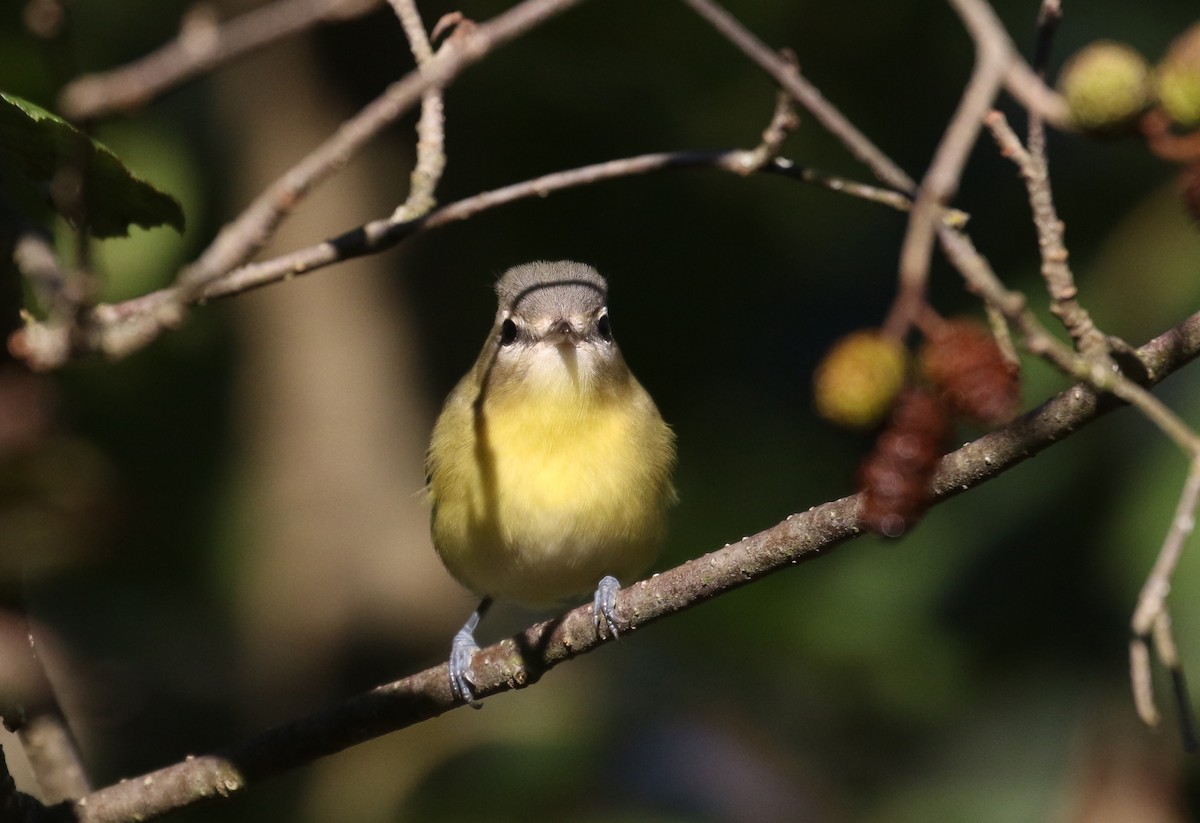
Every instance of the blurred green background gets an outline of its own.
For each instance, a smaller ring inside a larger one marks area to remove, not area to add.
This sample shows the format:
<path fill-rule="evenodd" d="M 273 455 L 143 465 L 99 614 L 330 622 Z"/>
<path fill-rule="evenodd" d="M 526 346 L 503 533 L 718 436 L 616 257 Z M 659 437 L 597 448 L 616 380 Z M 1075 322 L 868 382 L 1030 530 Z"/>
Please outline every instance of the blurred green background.
<path fill-rule="evenodd" d="M 788 180 L 691 171 L 617 181 L 517 204 L 410 240 L 391 252 L 193 311 L 185 327 L 120 363 L 89 359 L 22 386 L 35 428 L 0 455 L 0 575 L 11 603 L 22 580 L 57 685 L 98 786 L 219 746 L 439 661 L 474 602 L 443 572 L 430 547 L 421 495 L 423 449 L 441 399 L 478 353 L 494 309 L 491 282 L 508 266 L 540 257 L 584 259 L 609 276 L 613 317 L 627 359 L 679 434 L 679 498 L 663 569 L 852 490 L 854 471 L 870 440 L 826 426 L 811 411 L 810 374 L 823 351 L 845 332 L 879 323 L 892 296 L 904 215 Z M 1122 410 L 991 483 L 940 507 L 899 543 L 867 539 L 650 628 L 556 670 L 537 686 L 369 743 L 263 785 L 232 803 L 183 812 L 178 820 L 267 821 L 1182 821 L 1200 818 L 1200 767 L 1182 752 L 1172 716 L 1155 732 L 1135 721 L 1127 683 L 1128 615 L 1170 520 L 1185 460 L 1136 414 Z M 552 171 L 651 150 L 752 147 L 773 109 L 772 84 L 680 3 L 613 0 L 584 4 L 491 56 L 446 93 L 448 164 L 441 203 Z M 107 300 L 163 286 L 252 196 L 412 65 L 397 22 L 384 9 L 269 48 L 96 129 L 133 169 L 183 201 L 189 225 L 183 238 L 161 228 L 96 248 Z M 807 77 L 912 175 L 921 176 L 972 66 L 972 44 L 945 3 L 758 0 L 729 7 L 771 46 L 793 48 Z M 1083 301 L 1106 330 L 1139 344 L 1200 308 L 1200 235 L 1181 209 L 1173 169 L 1136 142 L 1051 135 L 1051 173 Z M 0 88 L 52 108 L 64 79 L 131 61 L 173 35 L 190 3 L 173 0 L 72 1 L 64 33 L 47 43 L 26 31 L 23 0 L 0 8 Z M 388 213 L 406 196 L 415 118 L 410 114 L 307 200 L 264 254 L 299 248 Z M 1015 169 L 984 139 L 971 158 L 957 204 L 971 213 L 970 233 L 1004 279 L 1039 298 L 1036 243 Z M 1127 40 L 1154 61 L 1197 13 L 1194 0 L 1068 4 L 1054 63 L 1099 36 Z M 1200 679 L 1200 558 L 1193 547 L 1177 573 L 1171 603 L 1186 667 Z M 798 163 L 870 182 L 868 175 L 807 116 L 784 153 Z M 1200 420 L 1200 368 L 1177 374 L 1158 393 L 1190 421 Z M 979 311 L 944 263 L 935 263 L 935 303 L 945 314 Z M 996 8 L 1022 47 L 1031 42 L 1037 2 L 1004 0 Z M 1043 364 L 1027 363 L 1023 393 L 1030 408 L 1067 384 Z M 454 9 L 484 21 L 508 2 L 421 2 L 427 26 Z M 483 623 L 480 640 L 496 640 L 537 617 L 505 606 Z M 256 5 L 222 1 L 222 16 Z M 17 323 L 8 286 L 6 330 Z"/>

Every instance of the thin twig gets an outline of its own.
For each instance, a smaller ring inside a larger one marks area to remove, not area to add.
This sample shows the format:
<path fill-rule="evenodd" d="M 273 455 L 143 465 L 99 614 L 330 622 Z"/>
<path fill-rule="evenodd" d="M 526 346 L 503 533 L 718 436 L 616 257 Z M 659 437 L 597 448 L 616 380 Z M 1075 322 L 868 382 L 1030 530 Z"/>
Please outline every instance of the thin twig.
<path fill-rule="evenodd" d="M 1061 0 L 1043 0 L 1040 6 L 1036 26 L 1034 51 L 1031 66 L 1036 75 L 1044 81 L 1047 76 L 1050 54 L 1054 37 L 1062 18 Z M 1035 119 L 1040 122 L 1044 122 L 1039 111 L 1034 110 L 1030 112 L 1031 122 Z"/>
<path fill-rule="evenodd" d="M 388 0 L 399 20 L 407 38 L 418 66 L 423 65 L 433 58 L 433 50 L 419 12 L 413 0 Z"/>
<path fill-rule="evenodd" d="M 799 126 L 799 119 L 793 106 L 792 99 L 785 91 L 780 90 L 777 94 L 775 111 L 769 124 L 763 131 L 759 145 L 755 148 L 743 153 L 741 174 L 748 175 L 760 171 L 779 157 L 787 136 Z"/>
<path fill-rule="evenodd" d="M 388 88 L 385 92 L 340 126 L 335 133 L 266 189 L 233 221 L 225 226 L 198 259 L 181 273 L 176 282 L 183 304 L 202 292 L 209 283 L 246 261 L 268 241 L 283 218 L 291 212 L 313 187 L 344 166 L 360 148 L 386 126 L 411 108 L 430 89 L 444 87 L 456 76 L 495 49 L 583 0 L 526 0 L 481 25 L 462 28 L 433 58 Z"/>
<path fill-rule="evenodd" d="M 969 287 L 1004 314 L 1005 318 L 1020 330 L 1029 351 L 1046 359 L 1068 374 L 1085 381 L 1096 390 L 1109 393 L 1135 406 L 1191 457 L 1192 464 L 1171 529 L 1139 599 L 1133 622 L 1134 632 L 1130 647 L 1131 677 L 1135 706 L 1145 722 L 1152 725 L 1158 723 L 1159 715 L 1154 705 L 1150 666 L 1149 635 L 1157 620 L 1167 620 L 1165 600 L 1185 539 L 1193 528 L 1197 501 L 1200 496 L 1200 437 L 1172 411 L 1142 386 L 1134 383 L 1112 364 L 1076 352 L 1053 337 L 1026 308 L 1023 296 L 1004 289 L 983 257 L 977 253 L 966 235 L 943 226 L 938 232 L 947 256 L 963 275 Z M 1176 696 L 1185 746 L 1195 746 L 1196 738 L 1183 670 L 1175 658 L 1175 665 L 1169 665 Z M 1159 638 L 1160 657 L 1164 655 L 1165 641 Z"/>
<path fill-rule="evenodd" d="M 1139 717 L 1147 726 L 1156 727 L 1162 719 L 1154 700 L 1153 691 L 1153 670 L 1148 636 L 1135 636 L 1130 638 L 1130 673 L 1132 693 L 1135 709 Z"/>
<path fill-rule="evenodd" d="M 937 233 L 946 257 L 961 273 L 969 289 L 994 305 L 1023 336 L 1026 349 L 1031 353 L 1043 358 L 1073 378 L 1084 381 L 1099 391 L 1108 392 L 1136 408 L 1192 458 L 1200 457 L 1200 437 L 1170 409 L 1142 386 L 1131 381 L 1119 370 L 1083 356 L 1054 337 L 1027 308 L 1025 297 L 1004 287 L 986 260 L 975 248 L 969 237 L 954 228 L 939 223 Z"/>
<path fill-rule="evenodd" d="M 1074 341 L 1076 347 L 1083 355 L 1111 365 L 1108 337 L 1096 327 L 1089 313 L 1077 300 L 1078 289 L 1068 262 L 1069 254 L 1064 241 L 1064 225 L 1059 218 L 1054 204 L 1043 139 L 1037 139 L 1027 151 L 1001 112 L 991 111 L 984 121 L 1003 154 L 1016 165 L 1025 184 L 1039 244 L 1042 273 L 1051 302 L 1051 311 L 1061 322 Z M 1031 141 L 1042 132 L 1035 129 L 1031 119 Z"/>
<path fill-rule="evenodd" d="M 1164 610 L 1156 621 L 1153 635 L 1155 649 L 1160 659 L 1170 674 L 1183 748 L 1187 753 L 1195 753 L 1200 749 L 1195 716 L 1192 706 L 1185 673 L 1172 632 L 1170 614 Z"/>
<path fill-rule="evenodd" d="M 819 122 L 827 131 L 841 142 L 851 154 L 870 169 L 876 178 L 891 188 L 910 194 L 915 191 L 915 182 L 896 164 L 863 134 L 835 107 L 824 98 L 818 89 L 802 76 L 796 66 L 769 48 L 730 14 L 712 0 L 683 0 L 686 4 L 707 21 L 722 35 L 768 74 Z"/>
<path fill-rule="evenodd" d="M 663 152 L 624 158 L 558 172 L 472 196 L 445 206 L 416 221 L 399 223 L 389 219 L 377 220 L 327 241 L 274 259 L 241 267 L 215 282 L 202 294 L 203 301 L 226 297 L 303 274 L 349 259 L 386 250 L 414 234 L 468 219 L 482 212 L 524 199 L 543 198 L 554 192 L 604 181 L 668 170 L 710 168 L 745 175 L 745 149 L 719 152 Z M 902 194 L 872 187 L 798 166 L 783 158 L 776 158 L 759 171 L 780 175 L 881 204 L 903 212 L 912 202 Z M 146 308 L 154 308 L 161 299 L 152 294 L 134 301 L 148 300 L 145 307 L 127 302 L 135 316 Z M 113 321 L 121 322 L 120 314 L 113 314 Z"/>
<path fill-rule="evenodd" d="M 78 823 L 118 823 L 133 819 L 148 820 L 201 801 L 239 794 L 263 779 L 365 741 L 439 715 L 460 706 L 451 695 L 445 663 L 262 734 L 256 738 L 214 754 L 191 758 L 147 775 L 98 790 L 74 806 Z M 617 630 L 625 634 L 796 564 L 824 556 L 843 543 L 866 532 L 860 517 L 858 496 L 850 496 L 791 516 L 769 529 L 630 586 L 617 595 Z M 1015 421 L 942 458 L 932 486 L 940 502 L 1002 474 L 1118 406 L 1085 386 L 1074 386 Z M 596 634 L 589 604 L 481 650 L 471 666 L 479 697 L 530 686 L 551 668 L 607 642 Z M 1200 313 L 1138 350 L 1152 382 L 1157 382 L 1200 354 L 1200 318 Z"/>
<path fill-rule="evenodd" d="M 1015 345 L 1007 319 L 992 303 L 984 303 L 984 309 L 993 337 L 1006 362 L 1015 368 L 1020 368 L 1020 358 Z"/>
<path fill-rule="evenodd" d="M 1047 86 L 1037 72 L 1024 61 L 992 7 L 984 0 L 947 0 L 965 25 L 976 46 L 977 55 L 983 49 L 993 50 L 1007 66 L 1004 78 L 1004 87 L 1026 110 L 1036 113 L 1049 124 L 1063 130 L 1070 129 L 1070 118 L 1067 106 L 1061 95 Z"/>
<path fill-rule="evenodd" d="M 421 112 L 417 125 L 416 162 L 410 176 L 410 187 L 408 197 L 394 212 L 393 219 L 398 222 L 414 219 L 427 213 L 436 205 L 435 191 L 444 171 L 446 160 L 444 150 L 444 106 L 442 89 L 433 86 L 422 95 Z M 414 0 L 389 0 L 399 19 L 420 70 L 433 59 L 434 53 Z"/>
<path fill-rule="evenodd" d="M 127 65 L 107 72 L 82 76 L 68 84 L 59 97 L 59 108 L 68 119 L 90 120 L 139 107 L 165 91 L 216 67 L 271 43 L 305 30 L 322 21 L 348 19 L 367 13 L 380 5 L 380 0 L 278 0 L 225 22 L 215 20 L 208 5 L 197 6 L 185 17 L 178 36 L 157 50 Z"/>
<path fill-rule="evenodd" d="M 956 190 L 968 155 L 975 142 L 984 116 L 991 107 L 1010 66 L 1010 54 L 991 39 L 982 39 L 976 42 L 976 61 L 973 71 L 957 108 L 939 143 L 914 203 L 900 252 L 897 296 L 882 326 L 885 333 L 901 339 L 919 316 L 925 304 L 935 231 L 937 208 L 946 206 Z"/>
<path fill-rule="evenodd" d="M 1158 713 L 1154 706 L 1150 683 L 1148 646 L 1151 635 L 1161 636 L 1156 647 L 1164 664 L 1173 671 L 1180 670 L 1178 655 L 1173 652 L 1174 644 L 1170 639 L 1169 620 L 1166 603 L 1173 575 L 1188 539 L 1194 530 L 1197 507 L 1200 503 L 1200 458 L 1193 456 L 1188 475 L 1180 494 L 1171 524 L 1152 569 L 1143 585 L 1131 623 L 1134 644 L 1144 647 L 1131 660 L 1131 672 L 1135 693 L 1135 703 L 1144 722 L 1154 726 L 1158 721 Z"/>
<path fill-rule="evenodd" d="M 268 260 L 242 266 L 212 282 L 202 293 L 191 298 L 194 303 L 227 297 L 299 276 L 357 257 L 382 252 L 415 234 L 471 218 L 484 211 L 524 199 L 544 197 L 556 191 L 614 179 L 676 169 L 716 169 L 744 176 L 746 149 L 714 152 L 664 152 L 619 159 L 559 172 L 464 198 L 412 221 L 398 222 L 392 217 L 375 220 L 329 240 Z M 58 367 L 73 354 L 94 351 L 118 358 L 148 343 L 160 329 L 175 327 L 182 319 L 177 288 L 168 287 L 115 304 L 99 304 L 92 309 L 84 324 L 89 336 L 85 341 L 68 346 L 71 329 L 30 321 L 10 339 L 9 349 L 32 367 L 45 370 Z M 903 211 L 910 209 L 911 201 L 907 196 L 797 165 L 784 158 L 775 158 L 759 172 L 782 176 Z M 968 219 L 966 214 L 948 209 L 943 218 L 949 225 L 962 226 Z"/>

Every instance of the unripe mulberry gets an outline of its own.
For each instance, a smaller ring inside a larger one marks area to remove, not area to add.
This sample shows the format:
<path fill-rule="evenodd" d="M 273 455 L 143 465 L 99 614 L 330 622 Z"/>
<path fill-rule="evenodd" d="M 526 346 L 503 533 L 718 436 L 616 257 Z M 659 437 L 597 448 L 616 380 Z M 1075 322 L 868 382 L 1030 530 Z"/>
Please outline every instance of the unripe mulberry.
<path fill-rule="evenodd" d="M 1159 65 L 1156 82 L 1158 98 L 1161 106 L 1174 121 L 1185 127 L 1200 126 L 1200 21 L 1186 30 L 1173 41 L 1166 55 Z"/>
<path fill-rule="evenodd" d="M 819 365 L 814 376 L 814 394 L 817 411 L 824 418 L 836 424 L 851 428 L 871 428 L 884 418 L 904 383 L 907 366 L 907 352 L 901 342 L 871 329 L 852 333 L 835 343 Z"/>
<path fill-rule="evenodd" d="M 1121 130 L 1130 125 L 1151 102 L 1153 86 L 1150 66 L 1142 55 L 1129 46 L 1112 41 L 1102 40 L 1089 44 L 1070 58 L 1060 73 L 1058 87 L 1066 100 L 1071 117 L 1076 126 L 1086 131 L 1107 133 Z"/>

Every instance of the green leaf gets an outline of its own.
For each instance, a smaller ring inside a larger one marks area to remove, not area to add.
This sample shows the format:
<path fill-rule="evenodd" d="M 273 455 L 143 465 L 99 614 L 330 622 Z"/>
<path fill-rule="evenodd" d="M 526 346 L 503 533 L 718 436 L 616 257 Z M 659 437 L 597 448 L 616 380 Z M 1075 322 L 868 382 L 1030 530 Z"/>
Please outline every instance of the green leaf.
<path fill-rule="evenodd" d="M 63 214 L 75 224 L 81 216 L 95 237 L 127 236 L 129 226 L 135 224 L 147 229 L 166 224 L 182 232 L 184 225 L 184 213 L 178 201 L 132 173 L 108 147 L 94 140 L 61 118 L 23 99 L 0 92 L 0 184 L 7 189 L 26 189 L 16 197 L 28 201 L 31 188 L 47 201 L 52 181 L 62 169 L 83 168 L 83 214 Z"/>

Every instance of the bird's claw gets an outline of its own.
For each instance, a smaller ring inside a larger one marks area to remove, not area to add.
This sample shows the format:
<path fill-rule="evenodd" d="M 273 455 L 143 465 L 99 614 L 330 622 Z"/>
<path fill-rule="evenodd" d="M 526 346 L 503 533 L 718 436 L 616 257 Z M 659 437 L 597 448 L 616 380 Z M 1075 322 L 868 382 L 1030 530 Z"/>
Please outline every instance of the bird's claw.
<path fill-rule="evenodd" d="M 471 669 L 472 658 L 479 649 L 470 630 L 465 627 L 454 636 L 449 659 L 449 675 L 451 691 L 456 699 L 479 709 L 480 705 L 475 699 L 472 688 L 473 684 Z"/>
<path fill-rule="evenodd" d="M 619 634 L 617 627 L 615 610 L 616 596 L 621 587 L 619 581 L 614 576 L 608 575 L 601 580 L 596 589 L 593 602 L 593 623 L 597 636 L 602 639 L 609 637 L 616 639 Z"/>

